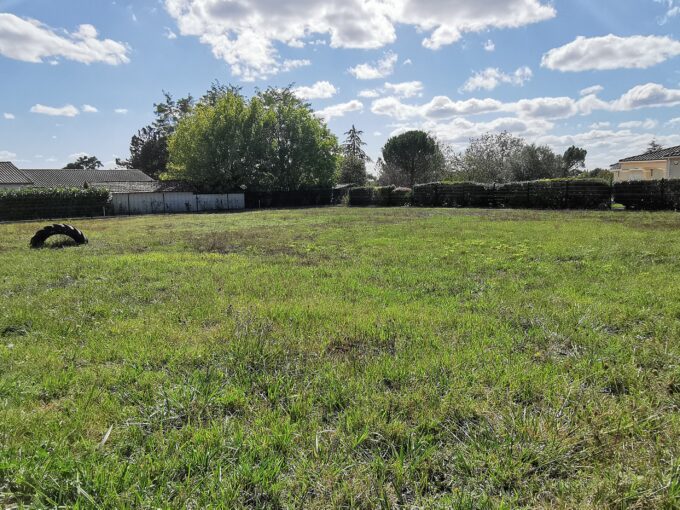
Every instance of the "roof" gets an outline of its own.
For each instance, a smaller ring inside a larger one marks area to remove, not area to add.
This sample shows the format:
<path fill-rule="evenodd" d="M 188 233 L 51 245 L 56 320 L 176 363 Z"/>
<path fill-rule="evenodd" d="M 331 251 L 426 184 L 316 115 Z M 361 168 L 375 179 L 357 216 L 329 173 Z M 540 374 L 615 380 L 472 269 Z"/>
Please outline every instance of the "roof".
<path fill-rule="evenodd" d="M 18 169 L 10 162 L 0 162 L 0 184 L 11 184 L 24 185 L 31 184 L 31 181 Z"/>
<path fill-rule="evenodd" d="M 194 192 L 195 190 L 191 184 L 178 181 L 163 181 L 141 182 L 90 182 L 89 185 L 95 188 L 103 188 L 107 189 L 112 193 L 129 193 L 152 192 Z"/>
<path fill-rule="evenodd" d="M 110 183 L 133 182 L 141 183 L 146 182 L 153 183 L 153 179 L 142 172 L 138 170 L 131 170 L 127 169 L 119 170 L 92 170 L 42 169 L 22 169 L 21 172 L 31 181 L 28 183 L 38 187 L 81 187 L 86 183 Z"/>
<path fill-rule="evenodd" d="M 674 157 L 680 157 L 680 146 L 676 146 L 671 148 L 663 149 L 659 150 L 636 156 L 620 160 L 620 162 L 652 161 L 662 160 Z"/>

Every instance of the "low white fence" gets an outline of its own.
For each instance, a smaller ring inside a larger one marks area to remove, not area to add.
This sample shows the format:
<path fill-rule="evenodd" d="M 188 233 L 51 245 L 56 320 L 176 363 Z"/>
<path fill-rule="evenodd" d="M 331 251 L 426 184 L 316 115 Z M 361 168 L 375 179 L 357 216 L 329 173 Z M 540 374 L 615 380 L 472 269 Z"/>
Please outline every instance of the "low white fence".
<path fill-rule="evenodd" d="M 183 192 L 157 193 L 116 193 L 112 195 L 111 213 L 115 215 L 132 215 L 177 213 L 240 210 L 245 209 L 245 198 L 243 193 L 219 194 L 198 194 Z"/>

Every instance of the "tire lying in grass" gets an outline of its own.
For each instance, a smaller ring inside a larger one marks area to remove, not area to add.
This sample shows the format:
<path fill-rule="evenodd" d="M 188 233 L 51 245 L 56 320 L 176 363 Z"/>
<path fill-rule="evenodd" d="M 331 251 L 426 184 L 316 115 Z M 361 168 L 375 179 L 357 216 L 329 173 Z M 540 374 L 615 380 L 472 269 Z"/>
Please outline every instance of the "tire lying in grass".
<path fill-rule="evenodd" d="M 70 225 L 62 224 L 53 224 L 53 225 L 42 228 L 31 238 L 30 243 L 31 248 L 39 248 L 43 247 L 47 239 L 56 235 L 61 235 L 69 237 L 74 241 L 76 245 L 81 245 L 89 243 L 87 237 L 78 229 Z"/>

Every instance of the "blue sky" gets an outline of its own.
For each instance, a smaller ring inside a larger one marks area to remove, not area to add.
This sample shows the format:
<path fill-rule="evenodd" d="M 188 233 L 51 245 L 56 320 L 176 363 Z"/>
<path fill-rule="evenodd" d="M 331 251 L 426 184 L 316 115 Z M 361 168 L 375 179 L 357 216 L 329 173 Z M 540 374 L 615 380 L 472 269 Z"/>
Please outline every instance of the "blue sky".
<path fill-rule="evenodd" d="M 353 124 L 364 131 L 370 155 L 376 158 L 388 136 L 410 128 L 426 129 L 461 151 L 469 138 L 490 131 L 506 130 L 561 151 L 573 143 L 589 150 L 588 167 L 603 166 L 642 151 L 653 137 L 666 146 L 680 145 L 680 0 L 285 0 L 59 0 L 0 0 L 0 160 L 13 160 L 20 168 L 60 167 L 81 153 L 96 155 L 110 167 L 117 157 L 127 157 L 130 136 L 152 120 L 152 104 L 160 100 L 164 89 L 176 96 L 201 95 L 213 80 L 240 85 L 248 95 L 257 87 L 295 85 L 339 137 Z"/>

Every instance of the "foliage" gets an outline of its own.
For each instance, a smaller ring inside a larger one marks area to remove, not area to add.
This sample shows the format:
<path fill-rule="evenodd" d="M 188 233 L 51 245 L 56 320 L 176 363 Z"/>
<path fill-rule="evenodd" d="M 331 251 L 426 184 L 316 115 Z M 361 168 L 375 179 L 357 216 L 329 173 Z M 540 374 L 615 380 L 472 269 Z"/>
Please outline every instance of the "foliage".
<path fill-rule="evenodd" d="M 629 209 L 636 210 L 680 210 L 680 180 L 673 179 L 669 180 L 662 179 L 663 180 L 637 181 L 632 181 L 618 182 L 614 184 L 614 201 L 625 206 Z"/>
<path fill-rule="evenodd" d="M 453 156 L 450 161 L 455 180 L 488 183 L 503 183 L 569 177 L 578 175 L 585 163 L 587 151 L 575 146 L 570 147 L 562 156 L 554 153 L 549 147 L 526 143 L 526 141 L 507 132 L 489 133 L 470 140 L 470 144 L 464 153 Z"/>
<path fill-rule="evenodd" d="M 315 117 L 309 106 L 298 99 L 289 89 L 267 89 L 248 100 L 233 86 L 209 101 L 199 103 L 192 112 L 180 121 L 170 143 L 171 165 L 170 176 L 190 181 L 209 190 L 227 190 L 242 186 L 259 190 L 292 190 L 317 187 L 331 187 L 334 182 L 339 155 L 337 140 L 324 123 Z"/>
<path fill-rule="evenodd" d="M 634 213 L 497 210 L 328 208 L 217 215 L 152 216 L 78 221 L 91 243 L 81 249 L 33 251 L 26 244 L 41 223 L 0 224 L 0 396 L 0 502 L 10 508 L 678 508 L 680 352 L 678 311 L 680 218 L 676 213 Z"/>
<path fill-rule="evenodd" d="M 653 139 L 649 144 L 647 149 L 644 154 L 647 154 L 658 151 L 664 149 L 664 147 L 655 140 L 657 139 Z"/>
<path fill-rule="evenodd" d="M 407 186 L 412 188 L 415 184 L 435 180 L 442 177 L 445 167 L 444 157 L 438 142 L 431 136 L 423 131 L 414 130 L 389 138 L 382 150 L 382 157 L 380 182 L 397 186 Z"/>
<path fill-rule="evenodd" d="M 0 221 L 45 218 L 89 216 L 99 216 L 103 214 L 103 210 L 110 201 L 110 194 L 106 189 L 92 188 L 85 189 L 75 188 L 20 188 L 18 189 L 0 190 Z"/>
<path fill-rule="evenodd" d="M 575 176 L 582 172 L 585 167 L 585 162 L 587 155 L 587 150 L 577 147 L 573 145 L 567 149 L 562 157 L 564 169 L 563 177 Z"/>
<path fill-rule="evenodd" d="M 346 184 L 351 184 L 364 185 L 367 181 L 366 162 L 362 159 L 356 158 L 352 156 L 344 156 L 340 165 L 340 174 L 338 180 L 339 183 Z"/>
<path fill-rule="evenodd" d="M 518 208 L 559 209 L 605 209 L 610 206 L 612 194 L 610 183 L 600 179 L 580 179 L 568 178 L 566 179 L 550 179 L 525 182 L 515 182 L 502 184 L 495 187 L 494 192 L 494 199 L 497 207 Z"/>
<path fill-rule="evenodd" d="M 141 170 L 151 176 L 157 178 L 167 171 L 169 157 L 168 150 L 168 141 L 180 120 L 191 112 L 195 102 L 191 95 L 175 100 L 172 95 L 164 91 L 164 102 L 154 104 L 154 114 L 156 118 L 153 123 L 140 129 L 132 138 L 130 144 L 130 157 L 126 160 L 117 159 L 116 162 L 119 166 Z M 215 90 L 216 84 L 212 85 L 211 91 Z"/>
<path fill-rule="evenodd" d="M 101 168 L 104 166 L 101 162 L 97 157 L 93 156 L 81 156 L 76 159 L 76 161 L 68 164 L 63 169 L 87 169 L 92 170 Z"/>
<path fill-rule="evenodd" d="M 342 146 L 344 157 L 365 162 L 371 162 L 370 158 L 362 148 L 367 144 L 360 138 L 364 131 L 357 130 L 353 124 L 351 128 L 348 132 L 345 132 L 346 138 Z"/>
<path fill-rule="evenodd" d="M 583 172 L 576 177 L 579 178 L 596 178 L 604 180 L 610 183 L 613 181 L 614 175 L 610 170 L 600 168 L 596 168 L 596 169 L 588 171 Z"/>

